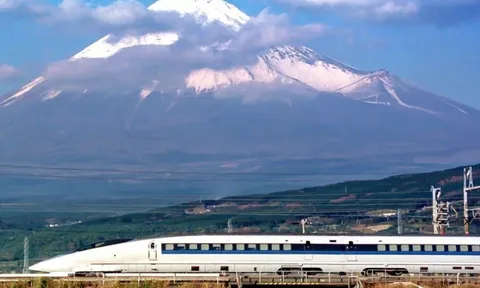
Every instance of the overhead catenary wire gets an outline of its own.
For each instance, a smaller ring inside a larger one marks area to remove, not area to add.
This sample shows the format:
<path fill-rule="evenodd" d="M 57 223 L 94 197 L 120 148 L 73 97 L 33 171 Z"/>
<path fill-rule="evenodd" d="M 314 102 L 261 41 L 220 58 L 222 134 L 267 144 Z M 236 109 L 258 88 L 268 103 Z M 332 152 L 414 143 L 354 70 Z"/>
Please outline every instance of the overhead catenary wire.
<path fill-rule="evenodd" d="M 93 176 L 85 176 L 87 175 L 79 176 L 68 175 L 48 174 L 8 173 L 0 172 L 0 177 L 9 177 L 13 178 L 17 177 L 24 178 L 59 179 L 82 180 L 92 180 L 115 181 L 151 181 L 174 182 L 243 182 L 247 182 L 254 183 L 252 182 L 273 183 L 305 183 L 309 182 L 314 183 L 320 183 L 321 179 L 252 179 L 246 178 L 240 179 L 236 178 L 230 179 L 217 179 L 195 178 L 178 178 L 156 177 L 123 177 Z M 223 176 L 220 174 L 214 174 L 218 176 Z M 325 176 L 334 176 L 333 174 Z"/>
<path fill-rule="evenodd" d="M 388 172 L 390 173 L 384 172 L 303 172 L 299 173 L 287 172 L 242 172 L 238 171 L 232 172 L 225 171 L 221 172 L 191 171 L 165 170 L 141 169 L 97 168 L 67 167 L 63 166 L 30 165 L 0 164 L 0 168 L 11 169 L 34 169 L 60 171 L 91 172 L 116 173 L 129 173 L 152 174 L 167 174 L 190 175 L 243 175 L 266 176 L 340 176 L 344 175 L 346 176 L 363 175 L 367 176 L 372 175 L 404 175 L 413 174 L 410 172 Z"/>
<path fill-rule="evenodd" d="M 140 208 L 163 209 L 158 211 L 159 212 L 177 211 L 179 209 L 176 207 L 169 208 L 169 206 L 162 207 L 158 207 L 158 205 L 138 205 L 134 206 L 126 205 L 91 205 L 74 205 L 66 204 L 69 205 L 68 210 L 60 210 L 63 212 L 85 212 L 81 210 L 73 210 L 72 207 L 80 209 L 87 208 L 96 208 L 93 211 L 101 212 L 98 209 L 103 208 L 118 208 L 116 209 L 125 208 Z M 384 202 L 385 200 L 379 199 L 382 203 L 336 203 L 331 203 L 327 202 L 323 203 L 315 203 L 318 205 L 328 205 L 340 207 L 344 208 L 347 207 L 352 207 L 355 209 L 364 208 L 385 207 L 390 206 L 407 207 L 411 207 L 419 204 L 405 203 L 395 203 L 389 204 Z M 2 211 L 24 211 L 35 212 L 33 211 L 42 212 L 59 212 L 61 211 L 53 211 L 51 205 L 47 208 L 43 209 L 35 208 L 39 205 L 31 206 L 34 209 L 27 209 L 27 206 L 17 205 L 24 208 L 22 209 L 15 209 L 15 207 L 9 206 L 4 206 L 0 205 L 2 207 Z M 183 209 L 197 207 L 198 205 L 193 204 L 189 205 L 182 205 Z M 304 205 L 299 207 L 312 207 L 316 204 L 310 204 L 312 205 Z M 271 206 L 271 208 L 282 206 L 280 205 L 276 206 Z M 297 209 L 298 207 L 290 207 L 293 209 Z M 396 201 L 405 200 L 403 199 L 397 199 Z M 427 199 L 418 199 L 423 200 L 427 201 Z M 406 199 L 409 200 L 415 200 L 413 199 Z M 394 201 L 396 199 L 391 199 Z M 62 206 L 61 204 L 57 206 Z M 262 206 L 261 208 L 266 208 Z M 249 212 L 245 212 L 246 214 Z"/>
<path fill-rule="evenodd" d="M 410 197 L 399 197 L 394 192 L 395 197 L 380 197 L 380 195 L 391 195 L 387 193 L 382 193 L 370 195 L 360 194 L 346 194 L 328 193 L 317 195 L 312 195 L 305 197 L 287 198 L 276 197 L 270 194 L 256 194 L 258 197 L 227 196 L 222 198 L 214 199 L 209 198 L 203 199 L 193 199 L 189 196 L 181 196 L 149 197 L 151 196 L 123 197 L 119 196 L 116 200 L 124 201 L 145 199 L 149 202 L 156 200 L 189 200 L 189 202 L 174 204 L 171 206 L 182 206 L 190 204 L 198 205 L 204 202 L 212 203 L 211 205 L 218 203 L 222 204 L 229 203 L 239 205 L 243 204 L 244 201 L 259 202 L 280 203 L 284 202 L 291 203 L 291 202 L 313 204 L 329 204 L 325 202 L 331 202 L 331 204 L 341 204 L 344 202 L 356 200 L 362 205 L 361 201 L 379 201 L 422 200 L 431 200 L 428 196 L 416 195 L 416 192 L 405 192 L 404 195 Z M 5 206 L 28 206 L 37 205 L 37 202 L 0 202 L 0 207 Z M 71 204 L 76 206 L 81 205 L 87 205 L 91 207 L 99 206 L 104 207 L 105 203 L 99 205 L 90 203 L 84 203 L 82 204 Z M 448 201 L 453 201 L 462 200 L 462 197 L 447 197 Z M 128 203 L 128 206 L 134 207 L 139 206 L 143 207 L 146 204 L 140 204 Z M 48 201 L 49 204 L 63 205 L 65 203 L 53 201 Z M 114 206 L 122 206 L 125 204 L 107 204 Z M 355 196 L 355 198 L 340 200 L 350 196 Z M 476 196 L 469 199 L 480 199 L 480 196 Z M 107 199 L 103 201 L 112 201 Z M 339 201 L 337 203 L 332 201 Z"/>
<path fill-rule="evenodd" d="M 227 205 L 228 207 L 237 206 L 248 206 L 249 204 L 262 205 L 254 202 L 259 200 L 267 203 L 268 208 L 283 207 L 287 209 L 295 210 L 300 208 L 311 207 L 311 209 L 321 208 L 328 212 L 335 211 L 334 207 L 338 207 L 341 211 L 377 210 L 393 209 L 392 207 L 408 208 L 412 209 L 417 205 L 416 209 L 422 209 L 417 207 L 423 203 L 428 204 L 421 208 L 426 209 L 430 208 L 429 203 L 430 197 L 409 197 L 407 198 L 383 198 L 349 199 L 357 201 L 354 203 L 349 202 L 345 203 L 340 202 L 336 203 L 332 200 L 328 199 L 323 200 L 311 199 L 282 199 L 236 198 L 231 205 Z M 165 204 L 97 204 L 86 203 L 84 204 L 60 203 L 0 203 L 1 211 L 6 212 L 17 212 L 84 213 L 105 214 L 120 210 L 132 213 L 152 213 L 177 212 L 179 208 L 186 209 L 194 208 L 204 204 L 205 200 L 198 200 L 194 201 L 169 205 Z M 183 198 L 168 197 L 158 199 L 161 200 L 187 200 Z M 229 199 L 220 199 L 218 203 L 224 206 L 229 203 Z M 452 203 L 461 202 L 462 198 L 449 198 Z M 299 207 L 288 207 L 289 204 L 293 204 L 302 205 Z M 211 206 L 217 206 L 216 200 L 212 200 Z M 42 209 L 38 206 L 43 206 L 48 204 L 48 207 Z M 480 197 L 473 197 L 472 200 L 480 200 Z M 246 209 L 244 214 L 252 213 Z M 156 203 L 149 198 L 149 202 Z M 358 200 L 369 201 L 367 203 Z M 268 206 L 272 204 L 278 204 L 274 206 Z M 390 205 L 387 201 L 393 202 Z M 220 212 L 211 212 L 213 214 Z M 63 209 L 66 205 L 67 209 Z M 241 203 L 243 201 L 248 203 Z"/>

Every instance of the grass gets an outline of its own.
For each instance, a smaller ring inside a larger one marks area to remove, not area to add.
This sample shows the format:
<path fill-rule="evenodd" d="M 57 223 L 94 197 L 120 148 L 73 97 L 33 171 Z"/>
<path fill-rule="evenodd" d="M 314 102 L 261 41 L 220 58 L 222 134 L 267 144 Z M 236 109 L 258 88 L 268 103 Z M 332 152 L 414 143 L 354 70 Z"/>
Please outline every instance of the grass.
<path fill-rule="evenodd" d="M 142 282 L 134 281 L 130 281 L 126 282 L 122 281 L 110 281 L 102 283 L 102 281 L 64 281 L 45 278 L 40 278 L 32 281 L 4 282 L 0 282 L 0 288 L 95 288 L 99 287 L 104 288 L 166 288 L 170 287 L 185 288 L 217 288 L 224 287 L 224 284 L 211 283 L 207 282 L 184 282 L 175 284 L 169 281 L 140 281 Z"/>
<path fill-rule="evenodd" d="M 399 283 L 381 283 L 375 284 L 367 287 L 371 288 L 425 288 L 475 288 L 479 288 L 480 284 L 461 284 L 459 285 L 455 284 L 453 285 L 439 281 L 435 282 L 425 283 L 413 283 L 409 282 Z"/>
<path fill-rule="evenodd" d="M 45 278 L 39 278 L 31 281 L 5 282 L 0 282 L 0 288 L 167 288 L 171 287 L 182 288 L 217 288 L 226 287 L 226 283 L 202 282 L 180 282 L 174 283 L 171 281 L 158 280 L 126 281 L 108 281 L 104 282 L 100 279 L 96 281 L 87 281 L 78 279 L 74 280 L 57 280 Z M 371 284 L 367 283 L 363 283 L 363 287 L 368 288 L 448 288 L 480 288 L 480 282 L 474 283 L 458 284 L 460 285 L 450 283 L 439 278 L 438 280 L 418 281 L 412 280 L 412 282 L 378 283 Z"/>

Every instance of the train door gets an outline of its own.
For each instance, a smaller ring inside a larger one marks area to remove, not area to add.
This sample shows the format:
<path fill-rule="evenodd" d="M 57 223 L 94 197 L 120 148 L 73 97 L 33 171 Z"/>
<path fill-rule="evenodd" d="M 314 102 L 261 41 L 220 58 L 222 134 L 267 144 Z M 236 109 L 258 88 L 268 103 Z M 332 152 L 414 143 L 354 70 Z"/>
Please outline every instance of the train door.
<path fill-rule="evenodd" d="M 348 246 L 347 244 L 345 248 L 346 252 L 345 254 L 346 256 L 346 260 L 349 262 L 353 262 L 357 261 L 356 247 L 355 246 L 353 242 L 354 241 L 349 241 Z"/>
<path fill-rule="evenodd" d="M 156 245 L 155 241 L 153 241 L 149 243 L 148 250 L 148 257 L 150 261 L 156 261 L 158 257 L 157 244 Z"/>
<path fill-rule="evenodd" d="M 304 260 L 313 260 L 313 245 L 309 242 L 311 241 L 307 241 L 305 242 L 304 251 Z"/>

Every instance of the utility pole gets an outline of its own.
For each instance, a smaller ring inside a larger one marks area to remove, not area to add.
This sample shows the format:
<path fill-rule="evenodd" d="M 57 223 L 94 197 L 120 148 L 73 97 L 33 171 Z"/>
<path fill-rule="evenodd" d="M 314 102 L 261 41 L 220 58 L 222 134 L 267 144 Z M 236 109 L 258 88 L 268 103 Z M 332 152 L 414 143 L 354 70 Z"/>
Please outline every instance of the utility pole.
<path fill-rule="evenodd" d="M 228 233 L 232 233 L 233 231 L 232 218 L 229 218 L 227 224 L 227 231 Z"/>
<path fill-rule="evenodd" d="M 440 232 L 441 236 L 446 234 L 446 229 L 449 225 L 449 219 L 450 203 L 448 202 L 442 202 L 438 204 L 437 220 L 440 228 Z"/>
<path fill-rule="evenodd" d="M 473 181 L 473 171 L 471 166 L 467 168 L 464 168 L 463 176 L 464 180 L 463 190 L 464 218 L 464 229 L 465 235 L 469 235 L 470 231 L 469 230 L 470 219 L 469 218 L 468 196 L 468 192 L 480 189 L 480 186 L 474 186 Z"/>
<path fill-rule="evenodd" d="M 27 274 L 28 273 L 29 261 L 29 239 L 30 238 L 26 237 L 24 239 L 24 251 L 23 270 L 23 274 Z"/>
<path fill-rule="evenodd" d="M 308 220 L 306 219 L 302 219 L 300 222 L 300 223 L 302 227 L 302 234 L 305 234 L 305 223 L 306 225 Z"/>
<path fill-rule="evenodd" d="M 436 188 L 433 186 L 431 186 L 432 198 L 432 222 L 434 234 L 439 234 L 439 230 L 440 225 L 438 219 L 438 201 L 441 195 L 441 188 Z"/>
<path fill-rule="evenodd" d="M 446 233 L 446 228 L 449 227 L 449 221 L 451 217 L 451 211 L 453 211 L 458 218 L 458 214 L 450 202 L 440 201 L 440 197 L 442 193 L 440 188 L 435 188 L 431 185 L 432 197 L 432 203 L 433 201 L 432 210 L 432 222 L 434 230 L 434 234 L 438 234 L 445 235 Z"/>
<path fill-rule="evenodd" d="M 398 209 L 397 212 L 397 233 L 398 235 L 403 234 L 402 218 L 402 214 L 400 213 L 402 213 L 401 209 Z"/>

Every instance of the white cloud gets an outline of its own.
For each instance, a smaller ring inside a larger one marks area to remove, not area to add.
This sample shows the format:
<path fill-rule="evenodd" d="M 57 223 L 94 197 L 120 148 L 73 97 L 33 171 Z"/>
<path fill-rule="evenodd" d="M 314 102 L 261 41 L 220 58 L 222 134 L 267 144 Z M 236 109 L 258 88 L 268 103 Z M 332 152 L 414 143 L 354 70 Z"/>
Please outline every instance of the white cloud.
<path fill-rule="evenodd" d="M 273 46 L 289 44 L 300 45 L 314 38 L 325 37 L 331 29 L 321 24 L 315 24 L 295 26 L 291 24 L 287 16 L 283 14 L 274 15 L 265 10 L 236 32 L 218 24 L 200 25 L 187 21 L 181 28 L 181 39 L 173 45 L 167 46 L 146 45 L 126 48 L 106 59 L 81 59 L 73 61 L 63 61 L 50 65 L 43 74 L 51 86 L 62 90 L 71 88 L 84 90 L 86 86 L 90 89 L 131 88 L 136 89 L 149 84 L 153 80 L 158 80 L 161 87 L 165 90 L 183 88 L 185 79 L 192 70 L 201 68 L 224 69 L 256 63 L 260 52 Z M 229 44 L 212 46 L 212 43 Z"/>
<path fill-rule="evenodd" d="M 348 13 L 360 16 L 381 18 L 386 17 L 403 17 L 412 15 L 417 13 L 419 9 L 419 5 L 418 1 L 408 0 L 278 0 L 281 2 L 287 3 L 298 6 L 305 6 L 329 8 L 330 9 L 338 8 L 344 11 L 347 9 Z"/>
<path fill-rule="evenodd" d="M 136 0 L 116 0 L 107 5 L 93 5 L 81 0 L 63 0 L 57 5 L 53 5 L 45 1 L 39 0 L 0 0 L 0 13 L 13 13 L 19 17 L 30 17 L 43 23 L 50 24 L 78 24 L 77 28 L 82 28 L 83 25 L 90 26 L 94 25 L 111 28 L 114 27 L 123 27 L 127 26 L 131 28 L 136 25 L 140 25 L 146 27 L 160 23 L 165 24 L 166 22 L 162 18 L 166 13 L 161 13 L 149 10 L 140 2 Z"/>
<path fill-rule="evenodd" d="M 19 75 L 19 71 L 14 67 L 6 64 L 0 64 L 0 81 L 5 81 L 14 78 Z M 0 4 L 2 3 L 1 1 Z"/>
<path fill-rule="evenodd" d="M 396 3 L 392 1 L 390 1 L 382 4 L 381 6 L 375 7 L 374 12 L 378 15 L 387 15 L 385 16 L 394 15 L 400 15 L 407 16 L 415 14 L 418 12 L 418 6 L 413 2 L 400 3 Z"/>
<path fill-rule="evenodd" d="M 18 2 L 19 1 L 13 0 L 0 0 L 0 10 L 3 9 L 10 9 L 15 8 Z"/>
<path fill-rule="evenodd" d="M 256 17 L 252 17 L 250 21 L 242 27 L 242 31 L 234 36 L 234 47 L 244 47 L 244 49 L 259 47 L 267 47 L 273 45 L 292 44 L 299 41 L 302 42 L 314 37 L 323 36 L 331 30 L 328 26 L 321 24 L 311 24 L 295 26 L 291 24 L 287 14 L 280 14 L 278 15 L 269 13 L 268 9 L 263 9 Z"/>
<path fill-rule="evenodd" d="M 148 17 L 153 17 L 154 13 L 138 1 L 132 0 L 117 0 L 108 5 L 92 7 L 81 0 L 64 0 L 56 7 L 51 7 L 46 16 L 53 17 L 50 19 L 67 21 L 78 20 L 91 20 L 96 21 L 102 24 L 115 26 L 118 25 L 131 25 L 136 22 L 146 19 Z"/>
<path fill-rule="evenodd" d="M 411 24 L 433 24 L 441 26 L 445 26 L 478 18 L 480 14 L 480 1 L 476 0 L 274 0 L 274 1 L 299 7 L 314 8 L 319 8 L 335 13 L 342 14 L 359 19 L 373 21 L 392 21 L 405 20 L 404 23 Z"/>

